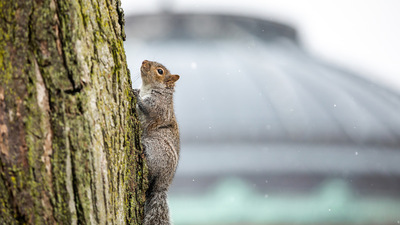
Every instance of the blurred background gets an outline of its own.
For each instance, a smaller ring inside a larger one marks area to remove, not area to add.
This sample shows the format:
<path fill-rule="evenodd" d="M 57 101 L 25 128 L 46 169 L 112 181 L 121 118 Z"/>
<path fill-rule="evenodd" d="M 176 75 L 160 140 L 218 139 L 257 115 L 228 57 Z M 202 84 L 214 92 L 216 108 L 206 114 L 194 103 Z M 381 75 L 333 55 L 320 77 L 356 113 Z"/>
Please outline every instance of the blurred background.
<path fill-rule="evenodd" d="M 125 48 L 134 88 L 140 87 L 140 64 L 145 59 L 157 61 L 163 64 L 173 73 L 181 75 L 176 87 L 175 102 L 176 114 L 180 125 L 182 146 L 181 159 L 169 196 L 171 214 L 174 224 L 396 224 L 400 224 L 400 92 L 400 13 L 400 1 L 374 1 L 262 0 L 232 1 L 157 0 L 133 1 L 126 0 L 121 2 L 125 13 L 127 38 Z"/>

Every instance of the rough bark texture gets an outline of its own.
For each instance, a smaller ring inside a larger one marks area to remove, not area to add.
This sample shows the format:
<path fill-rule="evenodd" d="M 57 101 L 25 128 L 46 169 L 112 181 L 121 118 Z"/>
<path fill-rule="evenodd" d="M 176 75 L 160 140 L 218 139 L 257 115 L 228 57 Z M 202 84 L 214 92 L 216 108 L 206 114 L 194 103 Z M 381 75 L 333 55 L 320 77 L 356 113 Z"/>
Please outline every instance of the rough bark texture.
<path fill-rule="evenodd" d="M 119 0 L 0 0 L 0 224 L 17 224 L 21 223 L 36 224 L 141 224 L 146 182 L 146 170 L 139 140 L 139 131 L 129 73 L 127 68 L 123 44 L 124 35 L 123 24 L 124 19 Z"/>

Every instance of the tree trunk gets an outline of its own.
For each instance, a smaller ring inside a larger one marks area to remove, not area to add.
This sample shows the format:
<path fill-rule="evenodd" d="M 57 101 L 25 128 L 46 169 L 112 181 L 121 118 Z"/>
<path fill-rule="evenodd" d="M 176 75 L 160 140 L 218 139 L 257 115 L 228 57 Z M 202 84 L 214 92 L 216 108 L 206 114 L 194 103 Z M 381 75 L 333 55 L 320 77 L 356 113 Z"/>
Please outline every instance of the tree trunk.
<path fill-rule="evenodd" d="M 129 72 L 127 66 L 123 47 L 124 31 L 124 17 L 119 0 L 100 0 L 96 1 L 80 0 L 0 0 L 0 224 L 16 224 L 20 223 L 37 224 L 141 224 L 145 190 L 147 185 L 143 154 L 141 147 L 139 130 Z"/>

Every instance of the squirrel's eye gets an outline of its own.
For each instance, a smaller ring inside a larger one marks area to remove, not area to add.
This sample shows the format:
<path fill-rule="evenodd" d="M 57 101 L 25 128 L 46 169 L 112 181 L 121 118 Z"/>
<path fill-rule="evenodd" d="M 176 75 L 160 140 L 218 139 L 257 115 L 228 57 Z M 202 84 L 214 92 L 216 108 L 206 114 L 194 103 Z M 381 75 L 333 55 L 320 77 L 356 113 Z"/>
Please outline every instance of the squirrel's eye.
<path fill-rule="evenodd" d="M 161 69 L 158 69 L 157 72 L 161 75 L 165 72 Z"/>

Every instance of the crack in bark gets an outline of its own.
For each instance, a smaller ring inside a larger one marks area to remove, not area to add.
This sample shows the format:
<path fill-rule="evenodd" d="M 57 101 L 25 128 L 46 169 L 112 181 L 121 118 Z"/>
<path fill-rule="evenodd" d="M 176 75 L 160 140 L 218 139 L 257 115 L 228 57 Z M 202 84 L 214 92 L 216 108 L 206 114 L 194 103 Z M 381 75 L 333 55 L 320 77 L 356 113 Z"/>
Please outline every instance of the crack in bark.
<path fill-rule="evenodd" d="M 67 144 L 67 149 L 69 149 L 66 160 L 66 188 L 69 195 L 69 200 L 68 204 L 71 214 L 72 214 L 71 219 L 71 224 L 76 225 L 78 221 L 76 217 L 78 213 L 77 202 L 75 201 L 76 195 L 76 188 L 74 184 L 74 167 L 72 161 L 73 161 L 71 157 L 71 150 L 69 142 L 69 138 Z M 67 131 L 70 128 L 66 128 Z"/>
<path fill-rule="evenodd" d="M 82 5 L 83 5 L 83 4 L 82 0 L 78 0 L 80 8 L 80 10 L 77 10 L 81 13 L 83 20 L 83 22 L 82 20 L 85 30 L 87 27 L 87 22 L 85 18 L 85 16 Z"/>
<path fill-rule="evenodd" d="M 71 177 L 70 177 L 73 190 L 72 197 L 70 197 L 74 199 L 74 204 L 75 210 L 77 217 L 77 223 L 80 224 L 86 224 L 85 215 L 79 193 L 79 186 L 78 188 L 79 183 L 76 172 L 75 158 L 72 157 L 74 151 L 76 151 L 72 146 L 71 144 L 69 145 L 70 149 L 69 155 L 70 159 L 70 163 L 71 167 L 70 169 L 71 175 Z M 67 142 L 71 143 L 71 139 L 69 137 Z"/>
<path fill-rule="evenodd" d="M 121 34 L 123 41 L 126 41 L 126 36 L 124 28 L 125 26 L 125 17 L 123 9 L 121 6 L 121 1 L 117 1 L 117 11 L 119 19 L 118 21 L 120 25 L 121 29 Z"/>
<path fill-rule="evenodd" d="M 83 88 L 81 84 L 76 84 L 73 78 L 73 71 L 69 68 L 66 50 L 63 45 L 64 41 L 64 34 L 62 29 L 57 28 L 58 32 L 57 33 L 57 39 L 60 41 L 58 42 L 61 47 L 62 59 L 65 69 L 66 69 L 68 78 L 72 86 L 72 89 L 70 89 L 64 90 L 65 93 L 70 94 L 75 94 L 81 91 L 82 87 Z M 57 27 L 59 27 L 61 23 L 60 22 L 59 15 L 63 12 L 60 12 L 60 4 L 58 0 L 54 0 L 55 4 L 55 9 L 56 15 L 54 19 L 56 20 Z M 73 41 L 71 40 L 66 40 L 69 41 Z M 72 52 L 69 53 L 73 54 Z"/>
<path fill-rule="evenodd" d="M 90 192 L 92 200 L 92 204 L 96 207 L 98 203 L 96 192 L 98 192 L 96 184 L 96 179 L 92 179 L 93 173 L 94 175 L 96 171 L 95 164 L 93 161 L 94 158 L 95 160 L 95 155 L 94 157 L 95 152 L 94 151 L 90 151 L 90 167 L 91 165 L 90 178 L 91 176 L 90 183 L 91 190 Z M 95 209 L 94 214 L 94 219 L 98 225 L 100 220 L 98 210 Z M 91 132 L 90 127 L 89 130 L 90 135 L 92 135 Z M 91 145 L 93 145 L 93 142 L 91 142 Z M 92 139 L 91 141 L 93 141 Z"/>
<path fill-rule="evenodd" d="M 102 177 L 103 185 L 103 195 L 105 210 L 105 216 L 106 220 L 107 220 L 109 212 L 108 211 L 108 204 L 107 200 L 108 186 L 107 170 L 108 166 L 106 164 L 105 168 L 102 168 L 101 177 Z M 106 161 L 108 160 L 106 159 L 102 159 Z M 105 163 L 101 164 L 104 165 L 104 164 Z M 105 171 L 105 172 L 103 171 L 104 169 Z"/>
<path fill-rule="evenodd" d="M 80 85 L 80 86 L 77 87 L 72 89 L 68 89 L 63 91 L 64 93 L 72 95 L 77 95 L 75 94 L 80 93 L 83 88 L 84 87 Z M 75 82 L 73 80 L 73 79 L 70 79 L 71 83 Z"/>
<path fill-rule="evenodd" d="M 112 11 L 111 13 L 110 10 L 107 10 L 108 17 L 110 22 L 110 25 L 112 28 L 116 37 L 120 36 L 119 35 L 119 33 L 117 32 L 117 28 L 116 24 L 121 25 L 120 24 L 119 21 L 116 23 L 116 21 L 114 21 L 114 19 L 112 15 Z M 106 0 L 107 9 L 110 9 L 110 3 Z M 117 7 L 117 13 L 118 11 L 118 5 Z M 119 20 L 119 15 L 118 16 L 118 20 Z"/>
<path fill-rule="evenodd" d="M 5 155 L 7 157 L 9 156 L 8 141 L 8 128 L 4 121 L 5 111 L 4 92 L 4 90 L 1 85 L 0 88 L 0 153 Z"/>

